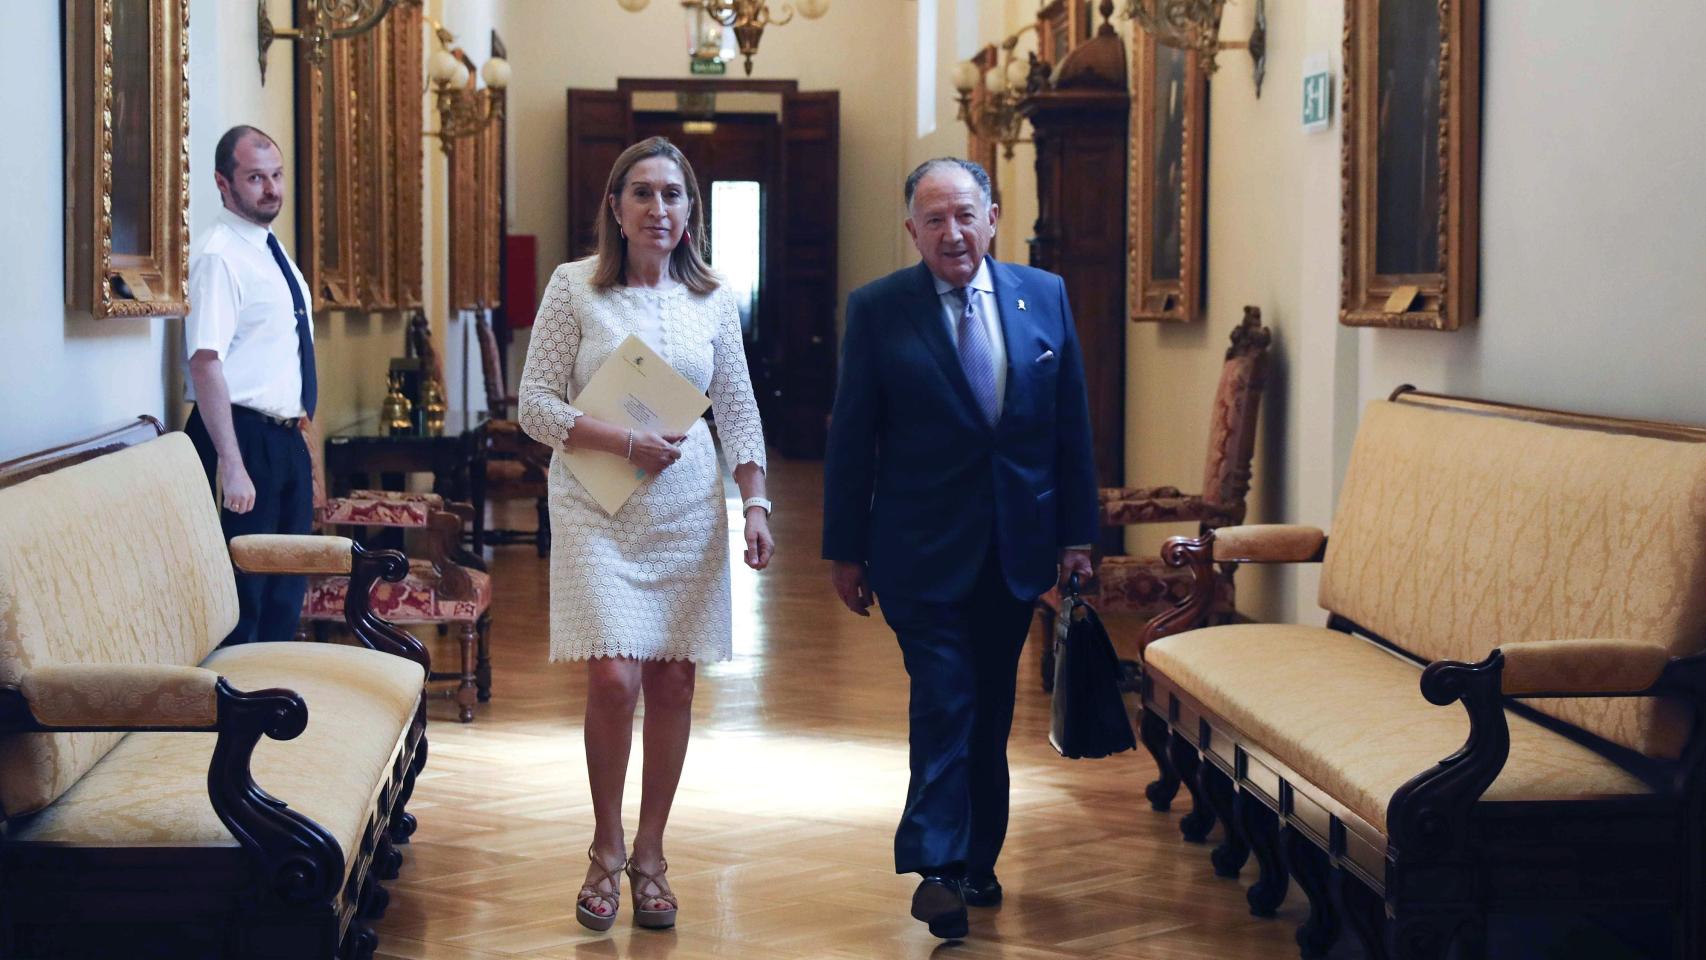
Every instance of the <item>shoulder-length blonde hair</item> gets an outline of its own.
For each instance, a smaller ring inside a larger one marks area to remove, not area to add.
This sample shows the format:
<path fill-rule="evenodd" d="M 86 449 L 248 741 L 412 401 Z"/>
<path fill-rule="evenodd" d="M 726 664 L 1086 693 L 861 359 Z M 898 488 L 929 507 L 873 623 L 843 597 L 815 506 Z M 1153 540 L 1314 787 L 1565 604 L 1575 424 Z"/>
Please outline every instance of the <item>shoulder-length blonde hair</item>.
<path fill-rule="evenodd" d="M 675 163 L 682 172 L 690 206 L 687 231 L 670 255 L 670 275 L 696 293 L 705 294 L 718 289 L 720 283 L 705 259 L 703 247 L 705 240 L 703 204 L 698 182 L 689 162 L 677 147 L 664 137 L 652 137 L 630 146 L 617 159 L 610 173 L 597 225 L 597 263 L 591 279 L 592 286 L 603 289 L 625 283 L 626 239 L 622 237 L 612 202 L 619 203 L 630 171 L 638 162 L 660 156 Z"/>

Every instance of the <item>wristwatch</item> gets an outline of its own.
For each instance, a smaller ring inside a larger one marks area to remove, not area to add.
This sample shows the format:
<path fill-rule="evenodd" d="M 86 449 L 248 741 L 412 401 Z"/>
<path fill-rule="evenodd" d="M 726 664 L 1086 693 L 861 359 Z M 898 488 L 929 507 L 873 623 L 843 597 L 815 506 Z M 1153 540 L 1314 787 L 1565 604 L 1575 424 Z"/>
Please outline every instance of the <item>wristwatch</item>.
<path fill-rule="evenodd" d="M 770 499 L 755 496 L 747 498 L 743 501 L 743 515 L 746 510 L 757 507 L 763 510 L 767 517 L 772 513 L 773 504 Z"/>

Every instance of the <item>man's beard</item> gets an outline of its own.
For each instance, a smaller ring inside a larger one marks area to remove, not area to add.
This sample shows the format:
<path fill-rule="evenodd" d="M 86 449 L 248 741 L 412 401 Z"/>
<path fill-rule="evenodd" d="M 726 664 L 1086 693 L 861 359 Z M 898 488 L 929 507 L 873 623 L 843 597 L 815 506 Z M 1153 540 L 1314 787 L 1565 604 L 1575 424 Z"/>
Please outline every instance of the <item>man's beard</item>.
<path fill-rule="evenodd" d="M 275 220 L 278 214 L 282 209 L 282 202 L 275 208 L 269 211 L 247 203 L 242 198 L 234 198 L 236 205 L 236 211 L 246 219 L 261 225 L 268 225 Z"/>

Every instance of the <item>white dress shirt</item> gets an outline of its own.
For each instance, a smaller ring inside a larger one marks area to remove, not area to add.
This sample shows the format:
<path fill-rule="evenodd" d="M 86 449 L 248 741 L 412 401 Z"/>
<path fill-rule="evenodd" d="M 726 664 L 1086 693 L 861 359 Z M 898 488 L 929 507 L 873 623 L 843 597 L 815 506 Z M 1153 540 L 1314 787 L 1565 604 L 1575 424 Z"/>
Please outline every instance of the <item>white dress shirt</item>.
<path fill-rule="evenodd" d="M 988 260 L 984 260 L 969 286 L 971 290 L 967 295 L 978 297 L 975 308 L 979 320 L 985 326 L 992 349 L 992 359 L 995 364 L 995 395 L 997 410 L 1003 409 L 1007 374 L 1007 360 L 1005 340 Z M 958 350 L 958 326 L 964 307 L 952 285 L 932 274 L 951 344 Z"/>
<path fill-rule="evenodd" d="M 304 415 L 297 325 L 291 291 L 268 246 L 269 228 L 257 225 L 223 209 L 191 258 L 189 281 L 190 310 L 185 322 L 185 360 L 201 350 L 212 350 L 219 356 L 232 403 L 278 417 L 299 417 Z M 292 261 L 290 265 L 306 303 L 311 308 L 311 293 L 304 277 Z M 194 401 L 194 386 L 186 374 L 186 399 Z"/>

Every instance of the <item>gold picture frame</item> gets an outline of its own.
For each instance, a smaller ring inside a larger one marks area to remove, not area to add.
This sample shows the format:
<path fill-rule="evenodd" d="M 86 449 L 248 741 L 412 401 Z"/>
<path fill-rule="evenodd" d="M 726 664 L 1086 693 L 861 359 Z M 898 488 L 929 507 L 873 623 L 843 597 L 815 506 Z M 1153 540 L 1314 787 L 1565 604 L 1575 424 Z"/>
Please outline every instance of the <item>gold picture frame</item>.
<path fill-rule="evenodd" d="M 296 57 L 298 171 L 298 262 L 310 286 L 313 311 L 361 309 L 364 290 L 356 239 L 361 233 L 362 216 L 354 176 L 354 158 L 357 147 L 355 115 L 359 92 L 354 82 L 354 45 L 346 40 L 327 43 L 323 61 L 317 66 L 309 60 L 310 44 L 297 44 Z M 297 22 L 306 22 L 308 0 L 297 0 Z"/>
<path fill-rule="evenodd" d="M 479 310 L 497 307 L 501 301 L 499 254 L 503 226 L 501 222 L 502 158 L 503 123 L 494 121 L 473 134 L 447 141 L 450 194 L 450 299 L 453 310 Z M 474 96 L 473 91 L 458 91 L 457 96 Z"/>
<path fill-rule="evenodd" d="M 1341 322 L 1347 325 L 1454 330 L 1475 317 L 1478 296 L 1481 0 L 1347 0 L 1345 8 L 1341 209 L 1342 259 Z"/>
<path fill-rule="evenodd" d="M 65 11 L 66 304 L 73 313 L 95 318 L 184 316 L 188 310 L 189 223 L 188 62 L 189 0 L 66 0 Z"/>
<path fill-rule="evenodd" d="M 1208 78 L 1201 68 L 1198 53 L 1159 44 L 1147 31 L 1134 30 L 1132 65 L 1133 85 L 1129 182 L 1134 187 L 1128 197 L 1128 313 L 1132 321 L 1193 322 L 1201 317 L 1205 271 Z"/>
<path fill-rule="evenodd" d="M 355 96 L 353 130 L 356 155 L 364 160 L 353 172 L 356 279 L 359 309 L 374 311 L 408 310 L 422 306 L 422 229 L 424 149 L 422 15 L 419 6 L 399 3 L 375 29 L 352 39 Z"/>
<path fill-rule="evenodd" d="M 1053 0 L 1039 9 L 1037 16 L 1039 58 L 1050 65 L 1057 67 L 1073 49 L 1090 39 L 1093 19 L 1089 0 Z"/>

